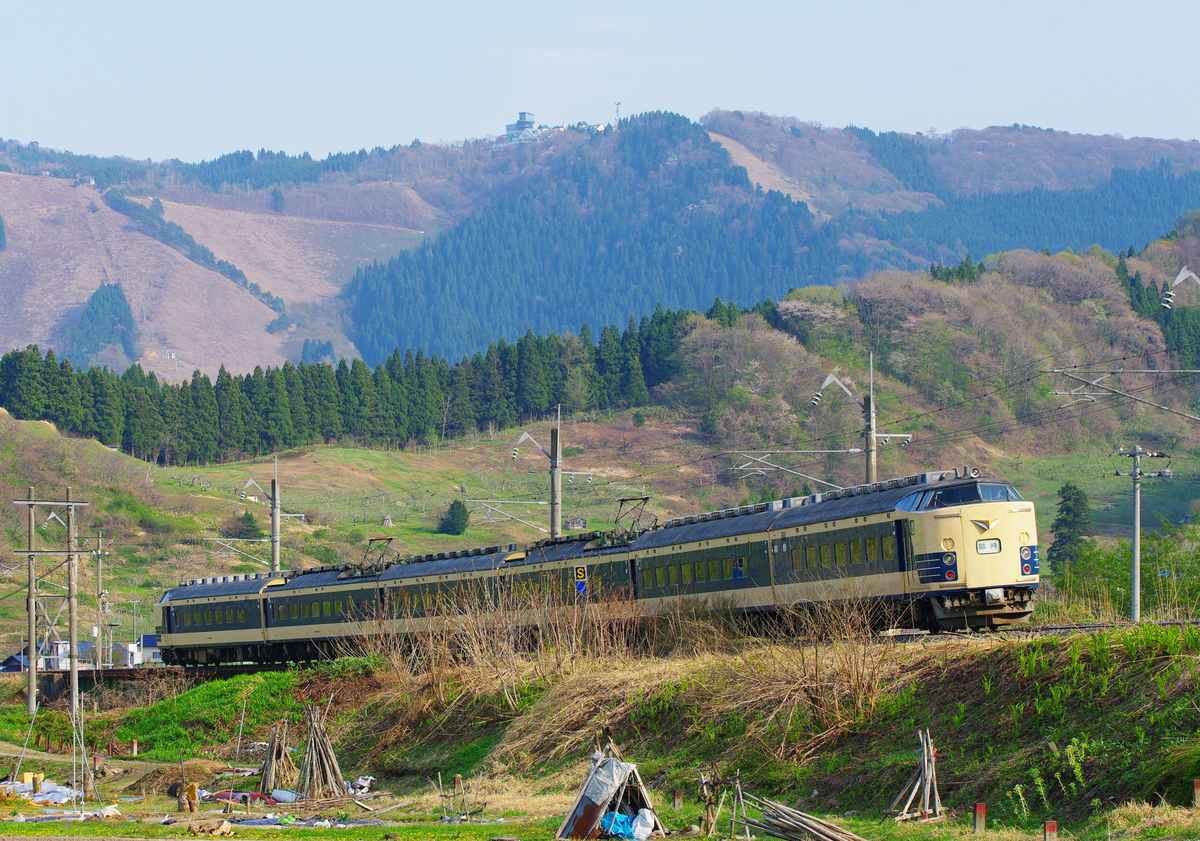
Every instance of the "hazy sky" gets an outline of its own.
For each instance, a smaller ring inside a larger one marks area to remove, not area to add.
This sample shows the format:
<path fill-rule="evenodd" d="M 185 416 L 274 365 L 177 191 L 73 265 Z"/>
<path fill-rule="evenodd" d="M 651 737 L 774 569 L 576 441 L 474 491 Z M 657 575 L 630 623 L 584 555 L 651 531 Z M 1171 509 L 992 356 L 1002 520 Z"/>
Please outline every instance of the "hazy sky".
<path fill-rule="evenodd" d="M 623 115 L 661 108 L 698 118 L 714 107 L 770 112 L 839 127 L 851 123 L 881 130 L 922 131 L 1021 123 L 1085 133 L 1200 139 L 1195 37 L 1200 19 L 1198 2 L 993 2 L 803 1 L 550 3 L 533 0 L 451 3 L 338 2 L 54 3 L 0 0 L 0 136 L 79 152 L 194 161 L 242 148 L 326 152 L 499 134 L 519 109 L 533 111 L 539 123 L 608 122 L 619 99 Z"/>

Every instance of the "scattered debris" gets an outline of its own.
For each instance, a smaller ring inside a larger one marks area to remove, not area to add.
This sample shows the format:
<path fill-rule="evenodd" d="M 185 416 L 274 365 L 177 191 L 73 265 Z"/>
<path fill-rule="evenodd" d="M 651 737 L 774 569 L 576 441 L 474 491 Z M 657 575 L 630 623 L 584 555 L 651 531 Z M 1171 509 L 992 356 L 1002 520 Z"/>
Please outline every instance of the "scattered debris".
<path fill-rule="evenodd" d="M 605 747 L 593 753 L 591 768 L 578 796 L 555 835 L 555 839 L 585 839 L 593 837 L 598 827 L 603 825 L 610 834 L 632 839 L 644 831 L 643 839 L 653 832 L 667 832 L 651 805 L 649 795 L 634 764 L 626 762 L 610 738 Z"/>
<path fill-rule="evenodd" d="M 921 756 L 920 763 L 886 812 L 897 822 L 912 820 L 927 822 L 941 820 L 944 816 L 937 787 L 936 768 L 936 751 L 927 728 L 924 732 L 918 730 L 917 734 L 921 744 Z M 921 809 L 913 811 L 909 811 L 919 791 L 921 795 Z M 902 809 L 896 808 L 907 791 L 908 795 Z"/>
<path fill-rule="evenodd" d="M 201 824 L 193 824 L 189 826 L 189 833 L 196 835 L 206 835 L 214 837 L 229 836 L 233 835 L 232 826 L 228 820 L 222 820 Z"/>
<path fill-rule="evenodd" d="M 88 820 L 107 820 L 107 819 L 121 816 L 120 812 L 116 804 L 110 804 L 99 809 L 89 815 Z"/>
<path fill-rule="evenodd" d="M 760 799 L 748 794 L 743 794 L 745 800 L 758 808 L 762 814 L 762 820 L 745 817 L 742 820 L 746 827 L 789 841 L 866 841 L 859 836 L 834 824 L 767 799 Z"/>

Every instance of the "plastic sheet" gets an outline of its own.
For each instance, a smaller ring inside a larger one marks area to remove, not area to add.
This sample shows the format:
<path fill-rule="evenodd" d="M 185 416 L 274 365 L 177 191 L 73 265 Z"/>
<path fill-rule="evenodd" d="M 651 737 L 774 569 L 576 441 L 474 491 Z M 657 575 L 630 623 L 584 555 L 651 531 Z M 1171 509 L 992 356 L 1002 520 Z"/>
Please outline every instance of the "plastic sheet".
<path fill-rule="evenodd" d="M 613 836 L 629 840 L 634 839 L 634 835 L 632 822 L 628 815 L 614 811 L 605 815 L 601 821 L 601 828 Z"/>

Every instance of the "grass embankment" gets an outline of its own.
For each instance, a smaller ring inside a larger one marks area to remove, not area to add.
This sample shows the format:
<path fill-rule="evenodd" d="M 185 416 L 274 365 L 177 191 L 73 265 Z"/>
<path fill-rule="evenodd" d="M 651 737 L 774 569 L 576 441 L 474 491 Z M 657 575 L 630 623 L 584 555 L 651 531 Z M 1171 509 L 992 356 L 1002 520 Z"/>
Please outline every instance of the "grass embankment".
<path fill-rule="evenodd" d="M 674 828 L 698 822 L 700 807 L 691 798 L 701 768 L 740 774 L 748 789 L 839 820 L 870 839 L 956 838 L 963 835 L 972 803 L 987 802 L 993 838 L 1026 838 L 1050 816 L 1077 838 L 1198 837 L 1200 816 L 1190 810 L 1191 780 L 1200 776 L 1200 707 L 1195 702 L 1200 666 L 1200 628 L 1146 626 L 1077 637 L 1019 640 L 980 636 L 882 644 L 848 633 L 841 641 L 812 645 L 784 633 L 772 639 L 736 639 L 694 618 L 657 641 L 658 655 L 577 645 L 574 658 L 562 645 L 500 658 L 466 645 L 463 657 L 430 657 L 430 648 L 395 649 L 295 673 L 274 673 L 209 682 L 144 707 L 110 711 L 88 719 L 87 731 L 141 739 L 145 756 L 173 763 L 185 756 L 232 760 L 242 698 L 248 699 L 244 742 L 264 738 L 271 723 L 285 716 L 295 723 L 301 700 L 334 701 L 335 739 L 347 777 L 371 772 L 406 803 L 388 819 L 401 822 L 400 838 L 490 838 L 499 828 L 431 826 L 441 810 L 428 780 L 459 773 L 488 787 L 489 814 L 511 816 L 502 834 L 548 839 L 581 782 L 594 738 L 606 729 L 640 769 L 658 804 L 668 804 L 671 788 L 688 792 L 683 811 L 663 806 L 663 819 Z M 937 747 L 941 798 L 955 816 L 942 826 L 897 827 L 875 823 L 915 766 L 918 728 L 929 728 Z M 29 723 L 22 706 L 13 703 L 0 714 L 0 737 L 19 744 Z M 104 824 L 94 833 L 172 837 L 170 827 Z M 345 830 L 345 838 L 377 839 L 393 828 Z M 38 727 L 62 717 L 52 711 L 39 716 Z M 32 834 L 61 834 L 64 829 L 38 826 Z M 285 837 L 316 837 L 303 830 L 285 830 Z"/>

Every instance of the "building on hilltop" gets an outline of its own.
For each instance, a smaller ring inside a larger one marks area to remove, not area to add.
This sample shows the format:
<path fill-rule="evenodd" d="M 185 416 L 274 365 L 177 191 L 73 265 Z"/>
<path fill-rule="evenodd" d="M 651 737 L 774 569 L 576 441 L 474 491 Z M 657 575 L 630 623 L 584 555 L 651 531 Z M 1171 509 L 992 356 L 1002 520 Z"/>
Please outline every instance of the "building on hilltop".
<path fill-rule="evenodd" d="M 506 125 L 506 134 L 509 135 L 519 134 L 526 129 L 531 129 L 535 128 L 534 115 L 530 112 L 519 112 L 518 119 L 516 123 Z"/>
<path fill-rule="evenodd" d="M 498 145 L 505 145 L 515 143 L 526 143 L 536 141 L 542 133 L 543 129 L 536 126 L 531 112 L 519 112 L 518 119 L 515 123 L 506 125 L 506 134 L 498 141 Z"/>

